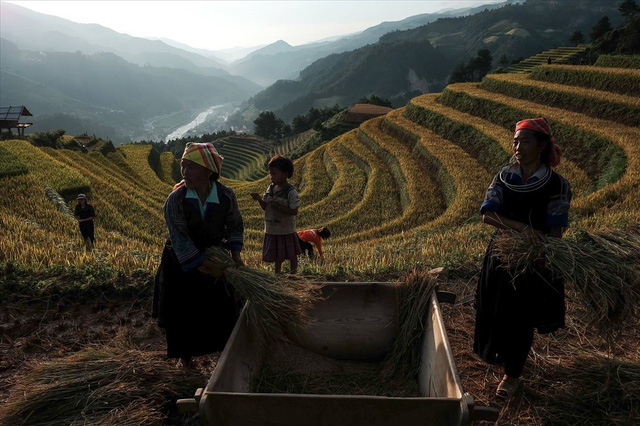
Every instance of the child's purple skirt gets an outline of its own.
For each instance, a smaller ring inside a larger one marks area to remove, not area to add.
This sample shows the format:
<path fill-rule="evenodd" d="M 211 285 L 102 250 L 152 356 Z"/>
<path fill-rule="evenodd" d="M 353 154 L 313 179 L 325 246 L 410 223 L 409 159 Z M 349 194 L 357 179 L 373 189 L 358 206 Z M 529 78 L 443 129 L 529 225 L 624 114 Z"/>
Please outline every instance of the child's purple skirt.
<path fill-rule="evenodd" d="M 281 235 L 265 234 L 263 246 L 262 260 L 265 262 L 274 262 L 294 259 L 302 252 L 296 232 L 291 234 Z"/>

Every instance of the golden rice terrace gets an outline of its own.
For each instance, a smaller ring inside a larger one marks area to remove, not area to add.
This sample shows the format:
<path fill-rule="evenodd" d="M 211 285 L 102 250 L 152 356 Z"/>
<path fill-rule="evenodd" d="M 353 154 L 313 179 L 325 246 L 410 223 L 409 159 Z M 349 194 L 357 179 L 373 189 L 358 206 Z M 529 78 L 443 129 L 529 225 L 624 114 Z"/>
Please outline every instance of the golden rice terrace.
<path fill-rule="evenodd" d="M 483 82 L 449 85 L 442 93 L 425 95 L 413 99 L 407 106 L 370 121 L 298 159 L 292 183 L 300 190 L 302 204 L 298 218 L 298 229 L 328 225 L 334 236 L 327 242 L 328 260 L 322 267 L 307 265 L 307 272 L 331 273 L 337 269 L 366 273 L 404 270 L 418 263 L 427 266 L 447 265 L 463 274 L 475 270 L 490 231 L 480 224 L 478 209 L 492 175 L 508 160 L 513 123 L 524 117 L 547 116 L 564 151 L 564 160 L 558 171 L 569 179 L 574 193 L 570 223 L 586 229 L 615 228 L 639 222 L 639 130 L 637 119 L 640 109 L 637 93 L 620 94 L 619 87 L 640 87 L 640 70 L 556 65 L 541 67 L 528 74 L 490 74 Z M 36 266 L 107 263 L 117 268 L 154 270 L 166 232 L 161 208 L 175 178 L 171 157 L 158 155 L 150 146 L 120 146 L 115 153 L 84 153 L 62 149 L 38 148 L 18 139 L 0 142 L 2 187 L 0 261 Z M 98 214 L 99 249 L 91 254 L 80 254 L 75 220 L 52 202 L 45 189 L 50 188 L 65 197 L 72 208 L 75 193 L 88 192 Z M 264 191 L 268 184 L 267 177 L 251 182 L 235 180 L 224 181 L 236 191 L 247 229 L 245 258 L 254 266 L 258 265 L 262 234 L 262 212 L 248 193 Z M 226 167 L 235 167 L 234 158 L 228 158 Z M 240 152 L 240 157 L 249 155 L 249 146 Z M 590 83 L 597 74 L 598 88 Z M 261 162 L 264 154 L 256 155 L 254 161 Z M 249 169 L 237 176 L 251 175 Z"/>

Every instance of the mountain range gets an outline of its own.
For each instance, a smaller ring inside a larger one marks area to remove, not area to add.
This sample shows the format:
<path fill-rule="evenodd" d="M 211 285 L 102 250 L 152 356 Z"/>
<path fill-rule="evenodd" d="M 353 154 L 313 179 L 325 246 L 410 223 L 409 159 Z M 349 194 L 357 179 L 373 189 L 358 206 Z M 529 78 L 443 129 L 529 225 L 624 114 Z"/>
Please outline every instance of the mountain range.
<path fill-rule="evenodd" d="M 273 110 L 287 121 L 311 108 L 337 104 L 347 106 L 363 96 L 374 94 L 390 99 L 396 108 L 417 94 L 442 90 L 455 64 L 468 60 L 481 48 L 489 49 L 494 57 L 504 55 L 510 59 L 525 57 L 547 48 L 567 44 L 572 31 L 580 30 L 586 34 L 601 16 L 608 14 L 614 24 L 619 16 L 615 2 L 601 0 L 557 1 L 527 0 L 524 4 L 511 0 L 504 3 L 414 16 L 397 22 L 385 22 L 359 33 L 294 47 L 282 40 L 265 46 L 216 52 L 188 47 L 175 42 L 137 38 L 94 24 L 79 24 L 57 17 L 41 14 L 10 3 L 3 3 L 0 24 L 2 39 L 0 104 L 5 105 L 26 105 L 37 116 L 32 131 L 63 127 L 68 133 L 88 132 L 110 137 L 117 143 L 141 139 L 161 139 L 211 105 L 243 103 L 240 112 L 230 118 L 229 124 L 248 127 L 260 110 Z"/>

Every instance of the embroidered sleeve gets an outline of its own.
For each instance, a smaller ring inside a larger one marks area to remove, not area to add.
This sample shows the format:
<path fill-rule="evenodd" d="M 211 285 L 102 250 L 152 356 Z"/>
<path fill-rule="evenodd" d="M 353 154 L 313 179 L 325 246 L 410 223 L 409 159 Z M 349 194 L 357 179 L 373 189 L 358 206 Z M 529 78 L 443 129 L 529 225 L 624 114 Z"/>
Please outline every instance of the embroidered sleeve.
<path fill-rule="evenodd" d="M 545 221 L 545 225 L 550 226 L 561 226 L 567 228 L 569 225 L 568 214 L 572 195 L 569 183 L 565 178 L 561 177 L 559 192 L 550 198 L 547 208 L 547 212 Z"/>
<path fill-rule="evenodd" d="M 164 206 L 164 215 L 167 225 L 169 233 L 169 237 L 174 251 L 184 271 L 188 271 L 199 266 L 205 259 L 204 254 L 200 253 L 189 235 L 186 221 L 184 217 L 182 201 L 179 195 L 180 190 L 176 190 L 170 194 Z"/>
<path fill-rule="evenodd" d="M 300 205 L 299 195 L 297 191 L 295 189 L 291 189 L 291 190 L 288 194 L 288 207 L 292 209 L 298 208 Z"/>
<path fill-rule="evenodd" d="M 480 214 L 484 214 L 484 212 L 488 210 L 493 212 L 500 213 L 503 202 L 503 187 L 500 181 L 498 173 L 494 178 L 492 182 L 486 192 L 484 200 L 480 208 Z"/>
<path fill-rule="evenodd" d="M 225 219 L 224 238 L 224 245 L 227 249 L 235 251 L 241 251 L 243 246 L 243 241 L 244 229 L 243 220 L 239 209 L 236 194 L 229 188 L 227 188 L 227 194 L 231 201 L 229 211 Z"/>

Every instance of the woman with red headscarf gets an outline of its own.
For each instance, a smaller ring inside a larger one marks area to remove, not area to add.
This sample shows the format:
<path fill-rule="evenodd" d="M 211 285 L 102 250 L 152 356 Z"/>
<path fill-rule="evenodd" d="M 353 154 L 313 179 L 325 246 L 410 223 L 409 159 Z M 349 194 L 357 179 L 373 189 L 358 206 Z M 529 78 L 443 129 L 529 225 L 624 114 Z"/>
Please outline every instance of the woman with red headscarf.
<path fill-rule="evenodd" d="M 243 244 L 243 222 L 234 192 L 218 181 L 223 159 L 211 143 L 188 143 L 181 158 L 181 173 L 183 180 L 174 187 L 164 206 L 164 215 L 170 236 L 165 245 L 155 282 L 153 306 L 153 317 L 158 319 L 158 325 L 166 330 L 167 354 L 169 358 L 180 358 L 182 365 L 186 367 L 190 366 L 192 357 L 223 350 L 238 317 L 238 308 L 233 287 L 224 280 L 224 273 L 220 266 L 205 258 L 205 250 L 212 246 L 222 246 L 230 251 L 237 265 L 243 264 L 240 255 Z"/>
<path fill-rule="evenodd" d="M 488 363 L 504 365 L 504 376 L 496 391 L 497 397 L 508 398 L 518 389 L 522 372 L 533 341 L 534 329 L 541 333 L 550 333 L 565 325 L 564 280 L 543 265 L 537 265 L 536 269 L 516 276 L 502 266 L 499 260 L 493 256 L 493 240 L 488 246 L 477 288 L 476 299 L 476 322 L 474 340 L 474 352 Z M 567 227 L 571 193 L 568 181 L 552 169 L 559 164 L 561 151 L 556 145 L 548 122 L 544 117 L 519 121 L 516 126 L 513 142 L 513 156 L 511 162 L 496 175 L 488 189 L 480 210 L 484 222 L 497 228 L 496 234 L 506 230 L 546 235 L 560 238 Z"/>

